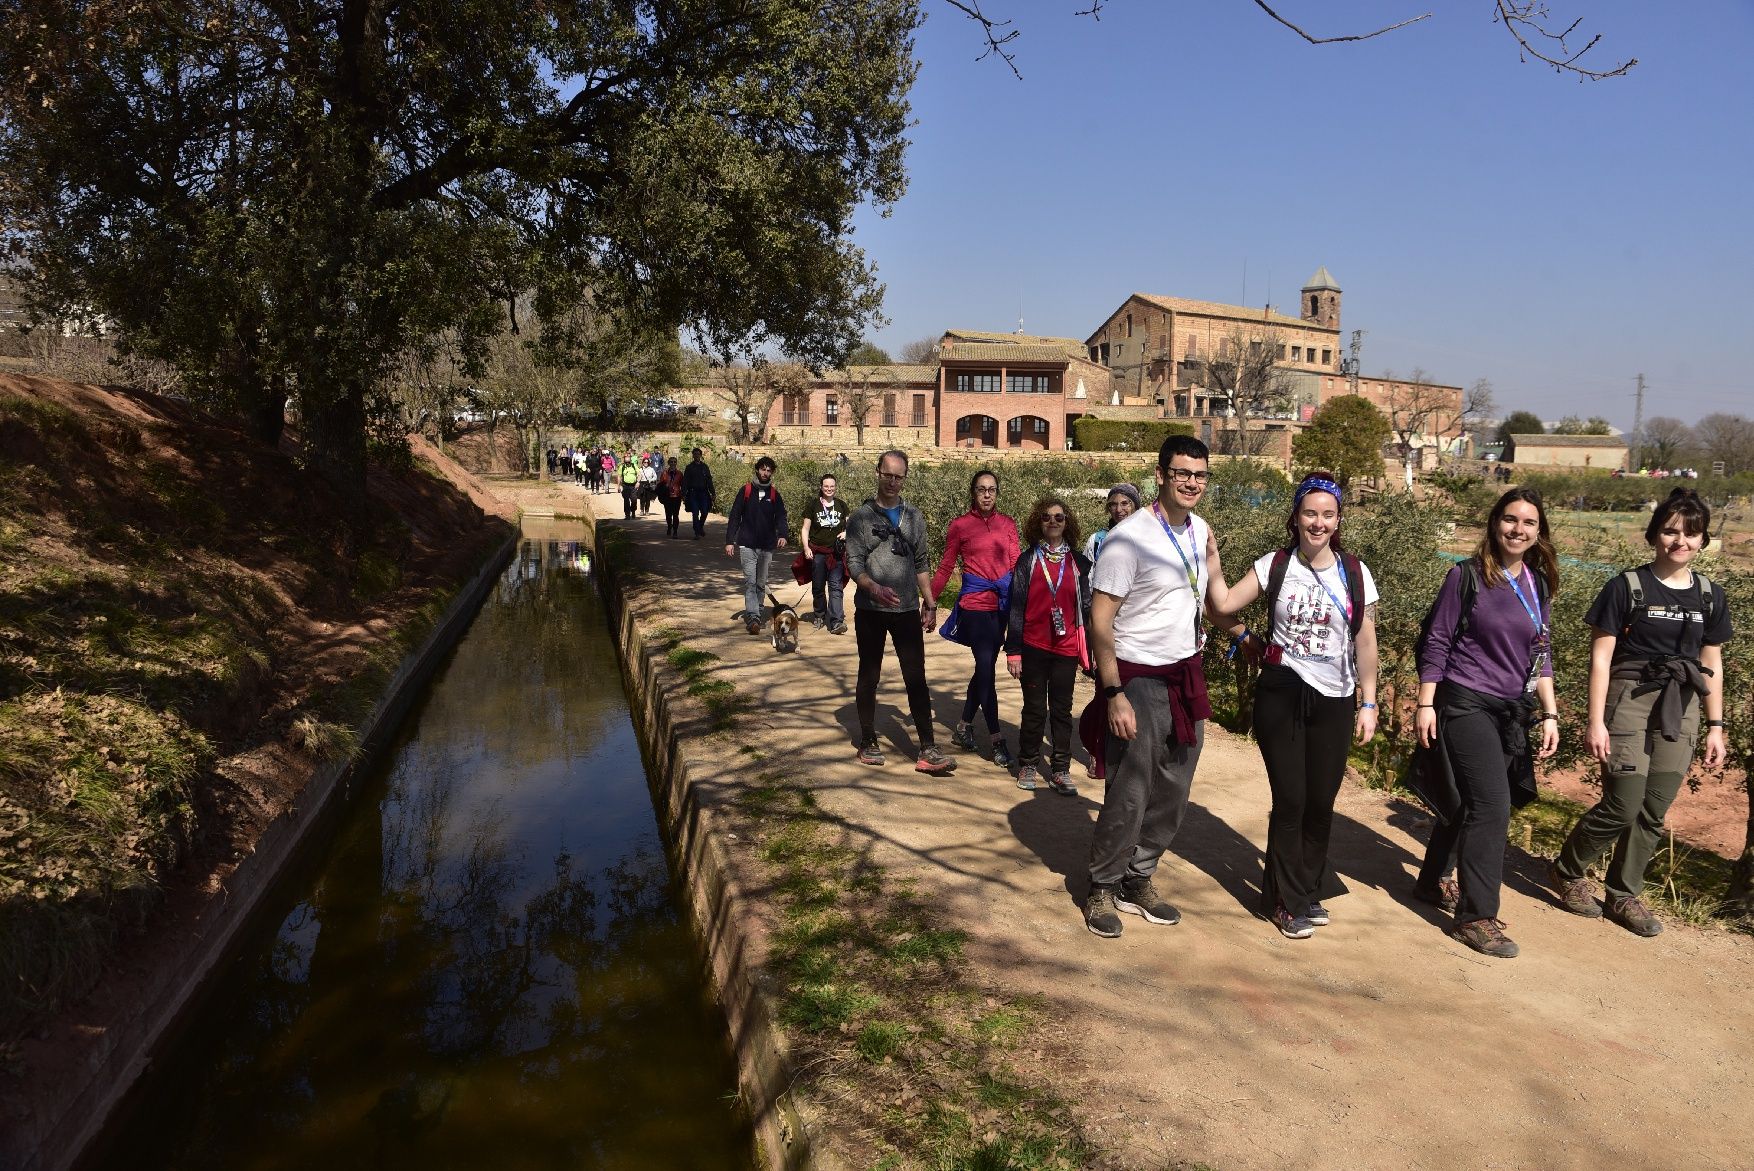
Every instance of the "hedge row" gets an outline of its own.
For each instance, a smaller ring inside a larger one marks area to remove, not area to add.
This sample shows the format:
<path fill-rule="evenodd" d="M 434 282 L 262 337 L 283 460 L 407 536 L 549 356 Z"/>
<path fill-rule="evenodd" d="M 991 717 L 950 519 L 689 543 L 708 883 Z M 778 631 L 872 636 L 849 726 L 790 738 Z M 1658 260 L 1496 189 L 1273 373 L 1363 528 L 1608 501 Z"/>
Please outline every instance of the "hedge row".
<path fill-rule="evenodd" d="M 1193 429 L 1190 424 L 1168 420 L 1133 420 L 1105 419 L 1088 416 L 1073 421 L 1074 445 L 1080 451 L 1112 451 L 1117 450 L 1155 454 L 1171 434 L 1193 435 Z"/>

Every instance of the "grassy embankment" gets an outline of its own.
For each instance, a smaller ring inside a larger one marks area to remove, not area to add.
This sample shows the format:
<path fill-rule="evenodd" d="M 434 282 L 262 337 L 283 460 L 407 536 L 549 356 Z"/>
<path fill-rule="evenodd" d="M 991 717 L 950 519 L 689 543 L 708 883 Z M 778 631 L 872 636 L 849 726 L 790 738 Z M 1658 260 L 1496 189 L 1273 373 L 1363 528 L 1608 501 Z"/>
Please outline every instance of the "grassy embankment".
<path fill-rule="evenodd" d="M 19 380 L 0 386 L 0 1070 L 16 1063 L 18 1040 L 96 983 L 118 946 L 145 927 L 169 886 L 198 882 L 242 853 L 321 761 L 354 752 L 357 728 L 397 664 L 443 610 L 464 558 L 478 559 L 489 527 L 477 508 L 426 471 L 373 477 L 375 533 L 355 555 L 343 552 L 334 500 L 287 458 L 168 400 Z M 436 533 L 455 547 L 434 549 Z"/>

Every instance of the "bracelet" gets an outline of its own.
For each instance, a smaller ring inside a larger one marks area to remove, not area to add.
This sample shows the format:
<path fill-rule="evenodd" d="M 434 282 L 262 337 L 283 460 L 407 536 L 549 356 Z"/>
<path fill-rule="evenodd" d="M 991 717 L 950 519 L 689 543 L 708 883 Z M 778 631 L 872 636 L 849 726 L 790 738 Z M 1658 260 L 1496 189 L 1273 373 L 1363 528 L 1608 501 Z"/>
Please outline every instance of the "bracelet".
<path fill-rule="evenodd" d="M 1724 720 L 1720 719 L 1713 720 L 1709 719 L 1703 722 L 1707 728 L 1725 728 L 1726 724 Z"/>
<path fill-rule="evenodd" d="M 1541 722 L 1548 720 L 1558 721 L 1558 714 L 1554 712 L 1552 713 L 1544 713 L 1541 718 Z"/>
<path fill-rule="evenodd" d="M 1435 709 L 1435 704 L 1418 704 L 1416 709 Z"/>
<path fill-rule="evenodd" d="M 1368 709 L 1375 710 L 1378 708 L 1378 704 L 1374 702 L 1362 702 L 1358 705 L 1360 710 Z"/>

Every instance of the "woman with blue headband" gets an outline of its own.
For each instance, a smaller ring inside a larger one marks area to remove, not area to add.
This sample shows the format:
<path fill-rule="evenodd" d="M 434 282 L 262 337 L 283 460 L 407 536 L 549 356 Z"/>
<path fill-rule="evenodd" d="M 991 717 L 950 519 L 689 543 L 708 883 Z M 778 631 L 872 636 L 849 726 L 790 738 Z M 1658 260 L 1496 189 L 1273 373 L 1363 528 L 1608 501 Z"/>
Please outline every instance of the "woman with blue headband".
<path fill-rule="evenodd" d="M 1342 491 L 1329 472 L 1315 472 L 1299 483 L 1287 522 L 1288 546 L 1260 557 L 1236 585 L 1226 589 L 1215 577 L 1207 594 L 1218 624 L 1232 631 L 1233 644 L 1264 664 L 1256 685 L 1253 730 L 1267 769 L 1272 796 L 1260 909 L 1287 939 L 1305 939 L 1331 920 L 1323 901 L 1347 892 L 1327 858 L 1333 811 L 1354 734 L 1364 744 L 1373 738 L 1377 724 L 1378 654 L 1374 621 L 1378 594 L 1371 573 L 1356 557 L 1342 551 L 1339 535 Z M 1264 594 L 1269 604 L 1265 639 L 1238 622 L 1236 614 Z"/>

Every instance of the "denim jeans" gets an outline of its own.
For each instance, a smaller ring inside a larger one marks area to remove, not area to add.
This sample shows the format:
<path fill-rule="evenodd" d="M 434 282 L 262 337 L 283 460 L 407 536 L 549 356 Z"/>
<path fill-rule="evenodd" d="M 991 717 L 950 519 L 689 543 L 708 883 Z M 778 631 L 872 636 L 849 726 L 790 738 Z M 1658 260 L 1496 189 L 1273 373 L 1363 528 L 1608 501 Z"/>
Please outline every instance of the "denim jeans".
<path fill-rule="evenodd" d="M 830 626 L 844 624 L 844 600 L 845 570 L 843 562 L 836 561 L 826 554 L 817 553 L 812 556 L 813 611 L 818 615 L 825 615 Z"/>
<path fill-rule="evenodd" d="M 773 550 L 759 550 L 744 546 L 738 546 L 737 552 L 745 580 L 744 596 L 746 613 L 760 619 L 766 600 L 769 573 L 773 554 Z"/>

